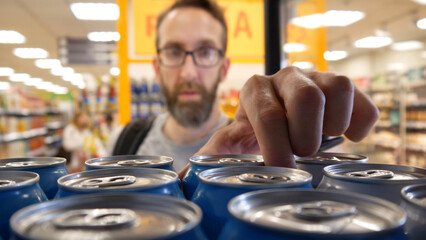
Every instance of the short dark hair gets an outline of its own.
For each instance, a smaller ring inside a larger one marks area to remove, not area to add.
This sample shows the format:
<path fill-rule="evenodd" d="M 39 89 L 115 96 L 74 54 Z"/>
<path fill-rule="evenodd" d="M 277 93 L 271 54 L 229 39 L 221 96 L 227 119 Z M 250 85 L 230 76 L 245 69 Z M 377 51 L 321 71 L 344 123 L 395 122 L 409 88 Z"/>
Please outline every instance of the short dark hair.
<path fill-rule="evenodd" d="M 156 37 L 156 47 L 158 51 L 159 45 L 159 28 L 161 24 L 164 19 L 172 10 L 180 8 L 188 7 L 192 7 L 201 9 L 206 11 L 212 15 L 215 19 L 219 21 L 223 28 L 224 32 L 222 37 L 222 41 L 224 46 L 224 52 L 226 52 L 227 46 L 227 26 L 225 21 L 223 9 L 213 0 L 176 0 L 176 2 L 167 9 L 160 14 L 157 19 L 157 24 L 156 28 L 157 32 Z"/>

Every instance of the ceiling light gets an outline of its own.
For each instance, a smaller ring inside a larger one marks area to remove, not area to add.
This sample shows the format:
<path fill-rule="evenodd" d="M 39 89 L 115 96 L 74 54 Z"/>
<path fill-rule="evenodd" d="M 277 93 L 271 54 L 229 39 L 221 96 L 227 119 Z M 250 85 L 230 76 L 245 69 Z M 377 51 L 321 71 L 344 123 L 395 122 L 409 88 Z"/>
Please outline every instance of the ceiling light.
<path fill-rule="evenodd" d="M 295 43 L 285 43 L 283 46 L 283 51 L 287 53 L 299 52 L 303 52 L 306 51 L 306 46 L 305 44 Z"/>
<path fill-rule="evenodd" d="M 120 69 L 117 67 L 113 67 L 109 69 L 111 70 L 109 71 L 111 75 L 116 76 L 118 76 L 120 73 Z"/>
<path fill-rule="evenodd" d="M 426 0 L 412 0 L 412 1 L 422 5 L 426 5 Z"/>
<path fill-rule="evenodd" d="M 0 67 L 0 76 L 9 76 L 13 74 L 14 74 L 14 69 L 7 67 Z"/>
<path fill-rule="evenodd" d="M 346 51 L 336 50 L 334 51 L 328 51 L 324 52 L 324 59 L 328 61 L 337 61 L 343 59 L 347 57 L 347 53 Z"/>
<path fill-rule="evenodd" d="M 378 48 L 390 45 L 392 42 L 392 38 L 388 37 L 370 36 L 358 40 L 354 42 L 355 47 L 360 48 Z"/>
<path fill-rule="evenodd" d="M 391 48 L 394 50 L 398 51 L 402 51 L 415 50 L 422 49 L 423 47 L 423 43 L 419 41 L 403 41 L 405 42 L 400 42 L 392 44 Z"/>
<path fill-rule="evenodd" d="M 61 67 L 61 62 L 57 59 L 39 59 L 35 60 L 35 65 L 40 68 L 43 69 L 51 69 L 57 67 Z"/>
<path fill-rule="evenodd" d="M 308 15 L 300 17 L 293 18 L 290 22 L 295 25 L 300 27 L 307 28 L 311 29 L 318 28 L 324 25 L 324 19 L 323 14 L 311 14 L 313 15 Z"/>
<path fill-rule="evenodd" d="M 16 31 L 10 30 L 0 30 L 0 43 L 11 44 L 20 44 L 25 43 L 26 39 L 23 35 Z"/>
<path fill-rule="evenodd" d="M 416 24 L 419 29 L 426 29 L 426 18 L 425 18 L 418 20 Z"/>
<path fill-rule="evenodd" d="M 29 78 L 25 80 L 24 79 L 24 84 L 28 86 L 35 86 L 40 83 L 44 81 L 40 78 Z"/>
<path fill-rule="evenodd" d="M 329 10 L 331 11 L 327 11 L 324 15 L 324 26 L 342 27 L 350 25 L 364 18 L 365 16 L 366 15 L 362 12 L 358 11 L 351 11 L 333 10 Z"/>
<path fill-rule="evenodd" d="M 9 75 L 9 80 L 15 82 L 23 82 L 29 78 L 30 78 L 30 75 L 25 73 L 16 73 L 14 74 L 10 76 Z"/>
<path fill-rule="evenodd" d="M 46 50 L 39 48 L 15 48 L 13 51 L 14 55 L 21 58 L 28 59 L 42 58 L 46 58 L 48 57 L 48 53 Z"/>
<path fill-rule="evenodd" d="M 292 65 L 293 66 L 297 67 L 301 69 L 306 69 L 304 70 L 312 69 L 314 68 L 314 64 L 311 62 L 303 61 L 299 61 L 301 62 L 293 62 Z"/>
<path fill-rule="evenodd" d="M 62 76 L 72 74 L 74 73 L 74 69 L 73 69 L 70 67 L 56 67 L 51 69 L 51 74 L 57 76 Z"/>
<path fill-rule="evenodd" d="M 0 90 L 8 90 L 10 87 L 10 83 L 8 82 L 0 82 Z"/>
<path fill-rule="evenodd" d="M 53 85 L 53 83 L 48 81 L 44 81 L 42 82 L 41 82 L 38 84 L 36 86 L 37 89 L 43 89 L 43 90 L 47 89 Z"/>
<path fill-rule="evenodd" d="M 103 42 L 118 41 L 120 38 L 120 34 L 117 32 L 89 32 L 87 36 L 90 41 L 99 42 Z"/>
<path fill-rule="evenodd" d="M 77 81 L 83 81 L 83 77 L 82 74 L 77 73 L 73 73 L 71 74 L 67 74 L 62 76 L 63 80 L 66 81 L 72 81 L 70 82 Z"/>
<path fill-rule="evenodd" d="M 111 3 L 71 3 L 70 7 L 75 17 L 80 20 L 117 20 L 119 17 L 119 8 L 117 4 Z"/>

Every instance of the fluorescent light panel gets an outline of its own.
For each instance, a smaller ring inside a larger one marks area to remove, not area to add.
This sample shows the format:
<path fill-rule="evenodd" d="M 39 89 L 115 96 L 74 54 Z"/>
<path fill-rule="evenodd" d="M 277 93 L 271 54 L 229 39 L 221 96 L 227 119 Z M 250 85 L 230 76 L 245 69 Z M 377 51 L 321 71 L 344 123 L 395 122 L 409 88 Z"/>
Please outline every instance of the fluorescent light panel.
<path fill-rule="evenodd" d="M 391 48 L 394 50 L 398 51 L 402 51 L 415 50 L 422 49 L 424 44 L 422 42 L 418 41 L 403 41 L 405 42 L 400 42 L 392 44 Z"/>
<path fill-rule="evenodd" d="M 47 58 L 48 56 L 48 52 L 45 50 L 41 48 L 16 48 L 13 50 L 13 54 L 18 57 L 26 59 Z"/>
<path fill-rule="evenodd" d="M 9 76 L 13 74 L 14 74 L 14 69 L 7 67 L 0 67 L 0 76 Z"/>
<path fill-rule="evenodd" d="M 21 44 L 26 42 L 26 38 L 23 35 L 16 31 L 10 30 L 0 30 L 0 43 L 7 44 Z"/>
<path fill-rule="evenodd" d="M 360 48 L 378 48 L 390 45 L 392 42 L 392 38 L 388 37 L 369 36 L 358 40 L 354 42 L 355 47 Z"/>
<path fill-rule="evenodd" d="M 302 52 L 306 51 L 307 48 L 305 44 L 295 43 L 285 43 L 283 46 L 283 51 L 289 53 L 298 52 Z"/>
<path fill-rule="evenodd" d="M 70 67 L 56 67 L 51 69 L 51 74 L 57 76 L 62 76 L 72 74 L 74 73 L 74 69 Z"/>
<path fill-rule="evenodd" d="M 114 76 L 118 76 L 120 73 L 120 69 L 117 67 L 114 67 L 110 68 L 110 74 Z"/>
<path fill-rule="evenodd" d="M 87 36 L 90 41 L 99 42 L 103 42 L 118 41 L 120 38 L 120 34 L 117 32 L 89 32 Z"/>
<path fill-rule="evenodd" d="M 419 29 L 426 29 L 426 18 L 425 18 L 418 20 L 416 24 Z"/>
<path fill-rule="evenodd" d="M 311 62 L 303 61 L 299 61 L 301 62 L 293 62 L 292 65 L 293 66 L 297 67 L 301 69 L 312 69 L 314 68 L 314 64 Z"/>
<path fill-rule="evenodd" d="M 36 61 L 35 59 L 35 64 L 38 68 L 45 69 L 51 69 L 57 67 L 61 67 L 61 62 L 57 59 L 37 59 Z"/>
<path fill-rule="evenodd" d="M 343 59 L 347 57 L 347 53 L 346 51 L 336 50 L 334 51 L 328 51 L 324 52 L 324 59 L 328 61 L 337 61 Z"/>
<path fill-rule="evenodd" d="M 16 73 L 14 74 L 9 76 L 9 80 L 15 82 L 23 82 L 30 78 L 30 75 L 25 73 Z"/>
<path fill-rule="evenodd" d="M 318 13 L 295 18 L 291 19 L 291 23 L 297 26 L 305 28 L 313 29 L 325 26 L 332 27 L 342 27 L 350 25 L 364 18 L 365 16 L 364 12 L 356 11 L 330 10 L 323 14 Z"/>
<path fill-rule="evenodd" d="M 119 8 L 117 4 L 111 3 L 72 3 L 70 6 L 72 12 L 77 19 L 82 20 L 117 20 L 119 17 Z"/>
<path fill-rule="evenodd" d="M 0 90 L 8 90 L 10 87 L 10 83 L 8 82 L 0 82 Z"/>

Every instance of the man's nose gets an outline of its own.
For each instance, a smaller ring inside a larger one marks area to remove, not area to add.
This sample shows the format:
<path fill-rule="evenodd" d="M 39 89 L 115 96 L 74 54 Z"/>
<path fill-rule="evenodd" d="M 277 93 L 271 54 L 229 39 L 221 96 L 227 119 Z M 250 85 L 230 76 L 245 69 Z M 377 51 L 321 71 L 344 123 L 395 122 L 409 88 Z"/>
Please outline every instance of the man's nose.
<path fill-rule="evenodd" d="M 180 74 L 183 80 L 184 79 L 195 81 L 197 74 L 197 67 L 191 54 L 187 54 L 185 57 L 184 62 L 184 64 L 182 65 Z"/>

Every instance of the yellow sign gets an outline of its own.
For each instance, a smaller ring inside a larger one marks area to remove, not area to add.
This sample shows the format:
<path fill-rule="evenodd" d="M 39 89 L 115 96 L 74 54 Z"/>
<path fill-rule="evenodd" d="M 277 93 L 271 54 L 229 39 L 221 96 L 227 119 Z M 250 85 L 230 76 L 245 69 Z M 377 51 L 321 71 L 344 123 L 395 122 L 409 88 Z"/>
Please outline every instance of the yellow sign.
<path fill-rule="evenodd" d="M 242 61 L 253 61 L 262 62 L 264 59 L 264 33 L 263 0 L 218 0 L 219 4 L 225 9 L 225 16 L 228 27 L 228 50 L 227 55 L 235 62 Z M 156 19 L 159 14 L 175 1 L 170 0 L 132 0 L 131 8 L 130 33 L 130 58 L 151 59 L 155 54 Z"/>

